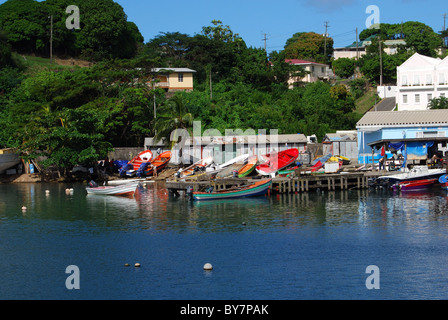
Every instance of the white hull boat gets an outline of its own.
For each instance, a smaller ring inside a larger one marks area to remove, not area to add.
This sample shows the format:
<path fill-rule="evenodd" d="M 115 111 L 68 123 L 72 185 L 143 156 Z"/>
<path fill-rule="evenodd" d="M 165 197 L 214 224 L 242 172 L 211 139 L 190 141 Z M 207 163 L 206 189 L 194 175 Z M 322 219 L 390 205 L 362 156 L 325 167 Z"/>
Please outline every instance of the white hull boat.
<path fill-rule="evenodd" d="M 125 196 L 133 196 L 140 182 L 132 182 L 134 183 L 130 183 L 113 186 L 109 186 L 87 187 L 86 189 L 88 194 L 104 195 Z"/>

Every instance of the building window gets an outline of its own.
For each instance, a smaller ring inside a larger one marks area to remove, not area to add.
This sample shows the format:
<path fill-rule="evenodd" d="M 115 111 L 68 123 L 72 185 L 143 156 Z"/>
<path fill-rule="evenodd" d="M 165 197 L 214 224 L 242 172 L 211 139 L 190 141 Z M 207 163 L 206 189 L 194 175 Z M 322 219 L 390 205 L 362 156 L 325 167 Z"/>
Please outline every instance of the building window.
<path fill-rule="evenodd" d="M 321 70 L 322 73 L 325 73 L 325 67 L 322 67 Z"/>
<path fill-rule="evenodd" d="M 427 74 L 426 77 L 426 83 L 427 85 L 431 85 L 433 84 L 432 80 L 432 76 L 431 74 Z"/>
<path fill-rule="evenodd" d="M 402 86 L 406 86 L 408 85 L 407 76 L 405 75 L 404 74 L 401 78 L 402 82 Z"/>
<path fill-rule="evenodd" d="M 403 103 L 406 104 L 408 103 L 408 96 L 407 95 L 403 95 Z"/>
<path fill-rule="evenodd" d="M 429 103 L 432 99 L 432 95 L 430 92 L 428 95 L 427 93 L 427 99 Z"/>
<path fill-rule="evenodd" d="M 415 94 L 415 103 L 418 104 L 420 103 L 420 94 Z"/>
<path fill-rule="evenodd" d="M 445 93 L 440 93 L 440 97 L 445 97 Z"/>
<path fill-rule="evenodd" d="M 178 73 L 178 82 L 183 82 L 183 73 Z"/>
<path fill-rule="evenodd" d="M 315 67 L 313 66 L 311 66 L 311 71 L 314 72 L 315 71 Z"/>
<path fill-rule="evenodd" d="M 444 73 L 440 73 L 439 76 L 439 84 L 444 84 L 445 82 L 445 77 Z"/>
<path fill-rule="evenodd" d="M 414 85 L 416 85 L 416 86 L 420 85 L 420 79 L 419 75 L 415 75 L 414 78 Z"/>

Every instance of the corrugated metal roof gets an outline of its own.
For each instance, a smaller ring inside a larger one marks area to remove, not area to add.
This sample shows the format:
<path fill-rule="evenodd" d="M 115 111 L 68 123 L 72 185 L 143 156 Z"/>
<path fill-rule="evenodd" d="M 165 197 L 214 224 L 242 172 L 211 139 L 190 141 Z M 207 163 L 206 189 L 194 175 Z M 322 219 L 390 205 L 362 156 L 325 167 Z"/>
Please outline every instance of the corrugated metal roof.
<path fill-rule="evenodd" d="M 192 72 L 192 73 L 197 71 L 187 68 L 170 68 L 166 67 L 168 68 L 155 68 L 151 69 L 155 72 L 159 72 L 161 71 L 163 72 L 164 70 L 174 72 Z"/>
<path fill-rule="evenodd" d="M 405 126 L 419 126 L 424 125 L 448 126 L 448 109 L 443 109 L 439 110 L 406 111 L 390 111 L 368 112 L 358 121 L 357 128 L 372 126 L 398 126 L 396 127 Z"/>

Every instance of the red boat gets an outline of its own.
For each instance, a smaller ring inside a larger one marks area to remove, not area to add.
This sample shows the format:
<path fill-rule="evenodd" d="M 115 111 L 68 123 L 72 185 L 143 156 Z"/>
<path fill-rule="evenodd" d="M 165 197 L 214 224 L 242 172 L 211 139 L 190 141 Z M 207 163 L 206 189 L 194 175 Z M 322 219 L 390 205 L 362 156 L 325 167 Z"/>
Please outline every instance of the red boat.
<path fill-rule="evenodd" d="M 420 180 L 417 180 L 400 182 L 400 183 L 392 185 L 392 187 L 391 187 L 393 190 L 410 191 L 425 189 L 430 187 L 436 183 L 437 183 L 438 179 L 424 179 Z"/>
<path fill-rule="evenodd" d="M 261 175 L 274 175 L 277 171 L 282 169 L 294 163 L 298 156 L 299 152 L 297 148 L 292 148 L 286 150 L 274 153 L 268 154 L 263 156 L 267 161 L 261 164 L 256 167 L 256 171 Z"/>
<path fill-rule="evenodd" d="M 137 176 L 141 177 L 150 176 L 154 175 L 154 171 L 155 169 L 157 173 L 159 172 L 166 167 L 171 158 L 171 151 L 165 151 L 159 155 L 153 160 L 150 162 L 143 163 L 140 167 L 137 172 Z"/>

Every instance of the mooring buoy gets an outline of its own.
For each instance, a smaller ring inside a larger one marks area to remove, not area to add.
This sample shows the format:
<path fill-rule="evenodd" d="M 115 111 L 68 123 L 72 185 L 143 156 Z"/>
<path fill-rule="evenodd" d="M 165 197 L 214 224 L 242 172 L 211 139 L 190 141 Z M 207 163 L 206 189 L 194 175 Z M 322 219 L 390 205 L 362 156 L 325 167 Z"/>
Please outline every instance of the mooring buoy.
<path fill-rule="evenodd" d="M 206 263 L 203 267 L 204 270 L 212 270 L 213 268 L 211 264 L 210 263 Z"/>

